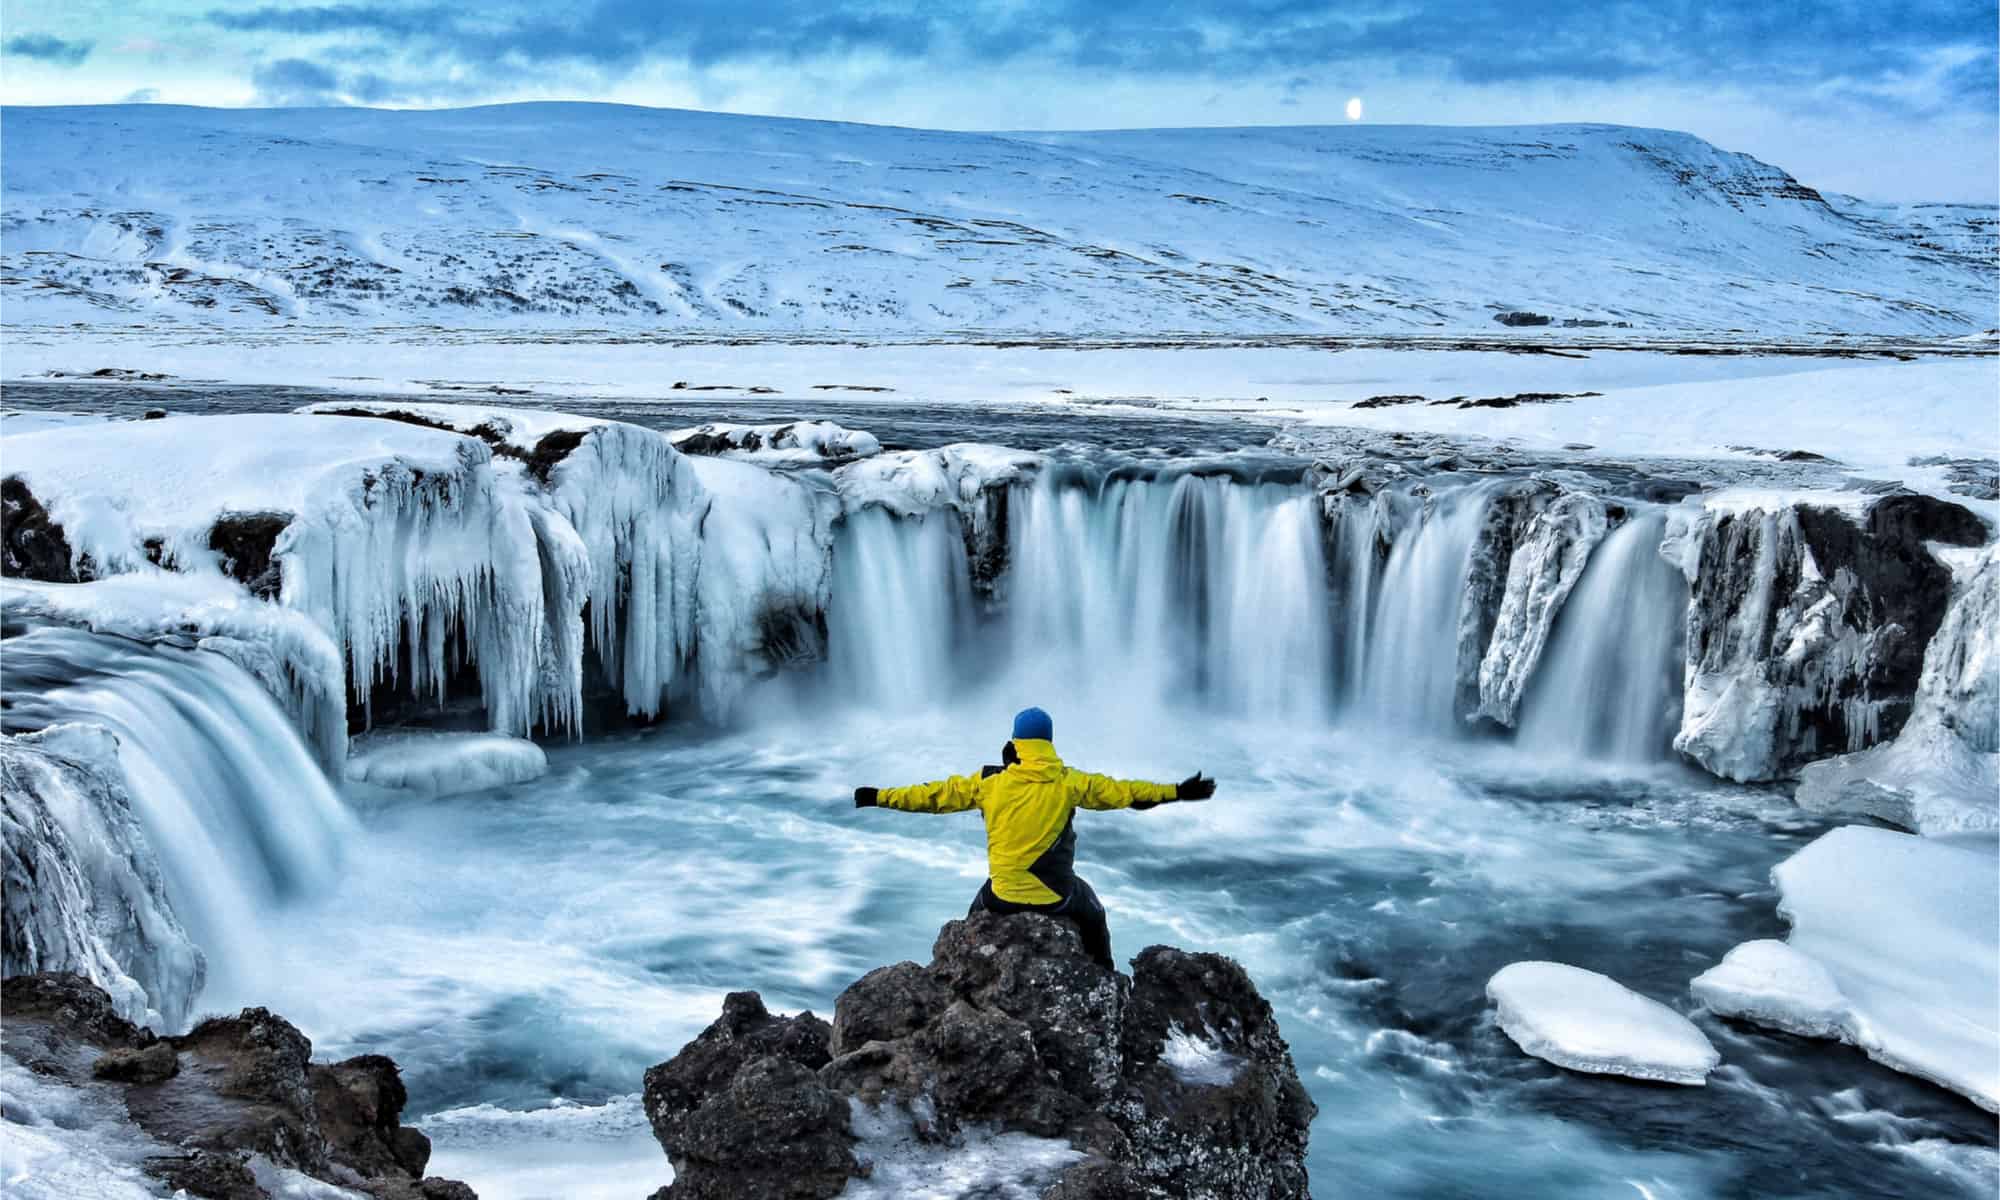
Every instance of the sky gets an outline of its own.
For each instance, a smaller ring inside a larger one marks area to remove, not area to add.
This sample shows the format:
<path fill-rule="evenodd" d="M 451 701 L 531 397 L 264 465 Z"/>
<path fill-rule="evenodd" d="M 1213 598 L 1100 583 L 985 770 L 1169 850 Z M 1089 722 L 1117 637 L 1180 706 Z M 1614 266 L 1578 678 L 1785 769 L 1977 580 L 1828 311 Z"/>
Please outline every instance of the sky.
<path fill-rule="evenodd" d="M 1337 123 L 1508 124 L 1596 121 L 1682 129 L 1778 165 L 1812 186 L 1881 201 L 2000 201 L 2000 28 L 1993 0 L 1685 0 L 1646 4 L 1620 0 L 1321 0 L 594 0 L 590 2 L 374 0 L 282 4 L 261 0 L 0 0 L 0 103 L 23 104 L 154 102 L 233 106 L 348 104 L 435 107 L 540 99 L 589 100 L 955 129 L 1039 129 Z"/>

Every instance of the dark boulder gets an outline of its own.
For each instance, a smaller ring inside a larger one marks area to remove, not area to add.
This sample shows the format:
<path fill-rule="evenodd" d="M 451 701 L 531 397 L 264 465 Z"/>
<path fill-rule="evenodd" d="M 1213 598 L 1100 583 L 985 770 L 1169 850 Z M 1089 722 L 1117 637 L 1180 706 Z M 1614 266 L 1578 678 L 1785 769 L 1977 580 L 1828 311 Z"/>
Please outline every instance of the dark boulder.
<path fill-rule="evenodd" d="M 396 1063 L 380 1055 L 364 1055 L 333 1064 L 312 1064 L 310 1041 L 288 1021 L 260 1007 L 202 1021 L 184 1036 L 162 1039 L 118 1016 L 104 991 L 77 975 L 35 974 L 5 980 L 6 1019 L 0 1034 L 6 1053 L 30 1068 L 77 1085 L 90 1081 L 119 1085 L 135 1132 L 179 1151 L 146 1159 L 145 1173 L 187 1194 L 219 1200 L 263 1200 L 266 1196 L 245 1163 L 254 1153 L 315 1178 L 387 1200 L 477 1200 L 464 1183 L 422 1176 L 431 1148 L 422 1132 L 399 1124 L 407 1098 Z"/>
<path fill-rule="evenodd" d="M 979 914 L 941 929 L 930 966 L 902 963 L 872 971 L 841 994 L 829 1039 L 815 1017 L 773 1017 L 753 992 L 730 995 L 721 1018 L 673 1059 L 646 1074 L 646 1108 L 677 1177 L 655 1200 L 740 1196 L 831 1197 L 885 1151 L 875 1120 L 850 1124 L 849 1113 L 875 1110 L 947 1158 L 961 1138 L 997 1131 L 1062 1140 L 1086 1155 L 1049 1184 L 1046 1174 L 1032 1182 L 1051 1200 L 1136 1200 L 1140 1197 L 1306 1197 L 1304 1159 L 1314 1113 L 1271 1011 L 1240 966 L 1225 957 L 1154 947 L 1139 955 L 1130 981 L 1089 961 L 1073 925 L 1045 916 Z M 996 1194 L 1028 1184 L 1025 1176 L 993 1183 Z"/>
<path fill-rule="evenodd" d="M 847 1100 L 825 1086 L 814 1071 L 794 1060 L 774 1055 L 756 1059 L 735 1072 L 727 1083 L 676 1123 L 669 1151 L 677 1180 L 660 1194 L 679 1200 L 730 1200 L 751 1196 L 788 1200 L 819 1200 L 838 1195 L 859 1171 L 850 1149 Z"/>
<path fill-rule="evenodd" d="M 830 1061 L 830 1026 L 809 1012 L 790 1018 L 771 1015 L 756 992 L 736 992 L 726 996 L 722 1016 L 671 1060 L 648 1069 L 644 1078 L 643 1105 L 656 1136 L 672 1158 L 684 1140 L 683 1125 L 704 1102 L 726 1090 L 739 1072 L 753 1061 L 774 1057 L 796 1064 L 811 1073 Z"/>
<path fill-rule="evenodd" d="M 67 583 L 80 582 L 81 578 L 73 563 L 72 549 L 61 526 L 52 521 L 45 508 L 19 476 L 9 476 L 0 480 L 0 574 L 48 582 Z"/>

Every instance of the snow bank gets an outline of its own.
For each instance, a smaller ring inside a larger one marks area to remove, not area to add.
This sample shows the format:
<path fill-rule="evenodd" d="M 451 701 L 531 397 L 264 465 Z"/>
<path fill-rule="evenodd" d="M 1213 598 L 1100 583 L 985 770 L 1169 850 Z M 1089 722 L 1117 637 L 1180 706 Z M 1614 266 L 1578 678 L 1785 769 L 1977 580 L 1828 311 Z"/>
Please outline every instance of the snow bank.
<path fill-rule="evenodd" d="M 1604 975 L 1559 963 L 1532 961 L 1512 964 L 1495 974 L 1487 985 L 1487 996 L 1496 1004 L 1499 1026 L 1524 1052 L 1571 1070 L 1696 1086 L 1702 1086 L 1721 1058 L 1703 1033 L 1686 1018 L 1664 1005 L 1634 992 Z"/>
<path fill-rule="evenodd" d="M 383 788 L 408 790 L 431 797 L 504 786 L 538 778 L 547 773 L 546 752 L 529 740 L 498 735 L 398 731 L 373 733 L 353 743 L 344 774 L 346 779 Z"/>
<path fill-rule="evenodd" d="M 135 816 L 119 760 L 119 743 L 111 733 L 95 725 L 59 724 L 33 734 L 0 736 L 0 843 L 5 849 L 0 975 L 62 970 L 83 975 L 108 993 L 117 1012 L 129 1020 L 163 1030 L 182 1027 L 205 980 L 206 962 L 174 913 L 152 845 Z"/>
<path fill-rule="evenodd" d="M 711 423 L 674 431 L 667 436 L 681 453 L 700 456 L 719 455 L 769 465 L 785 464 L 830 465 L 848 462 L 881 452 L 879 439 L 864 431 L 851 430 L 829 421 L 801 421 L 787 423 L 754 425 Z"/>
<path fill-rule="evenodd" d="M 1971 558 L 1944 620 L 1928 646 L 1911 721 L 1892 742 L 1855 754 L 1811 764 L 1801 770 L 1796 802 L 1812 812 L 1867 815 L 1925 834 L 2000 830 L 2000 542 Z"/>
<path fill-rule="evenodd" d="M 2000 1111 L 2000 908 L 2000 856 L 1989 841 L 1963 844 L 1852 825 L 1831 831 L 1774 869 L 1773 878 L 1781 892 L 1779 912 L 1792 926 L 1787 942 L 1748 942 L 1691 983 L 1696 996 L 1714 1012 L 1804 1034 L 1838 1038 L 1884 1064 L 1961 1093 L 1988 1111 Z"/>

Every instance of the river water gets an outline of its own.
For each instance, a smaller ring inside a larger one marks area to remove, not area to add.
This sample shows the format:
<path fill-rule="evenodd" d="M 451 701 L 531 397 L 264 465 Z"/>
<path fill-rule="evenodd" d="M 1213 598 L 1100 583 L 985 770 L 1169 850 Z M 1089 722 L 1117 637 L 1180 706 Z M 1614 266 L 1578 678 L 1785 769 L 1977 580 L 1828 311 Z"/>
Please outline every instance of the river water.
<path fill-rule="evenodd" d="M 255 955 L 216 964 L 202 1011 L 262 1003 L 300 1023 L 323 1058 L 373 1050 L 396 1058 L 438 1152 L 432 1171 L 468 1179 L 484 1198 L 645 1195 L 670 1175 L 633 1099 L 643 1074 L 715 1018 L 724 992 L 754 987 L 774 1009 L 830 1011 L 841 988 L 877 964 L 926 958 L 939 924 L 960 914 L 985 873 L 978 819 L 852 809 L 850 791 L 966 772 L 996 760 L 1013 710 L 1037 703 L 1055 714 L 1057 748 L 1077 767 L 1167 781 L 1204 768 L 1222 785 L 1213 802 L 1079 817 L 1079 868 L 1106 902 L 1121 959 L 1156 941 L 1236 956 L 1272 1002 L 1319 1112 L 1309 1162 L 1318 1195 L 1655 1197 L 1992 1195 L 1999 1159 L 1991 1116 L 1841 1048 L 1696 1017 L 1724 1057 L 1707 1087 L 1690 1089 L 1568 1074 L 1521 1054 L 1495 1026 L 1482 989 L 1507 962 L 1549 958 L 1591 968 L 1689 1013 L 1688 981 L 1742 940 L 1783 935 L 1769 869 L 1826 829 L 1777 790 L 1726 785 L 1670 762 L 1656 676 L 1678 648 L 1648 615 L 1674 611 L 1685 595 L 1647 546 L 1657 515 L 1641 511 L 1592 562 L 1551 642 L 1547 681 L 1529 690 L 1519 745 L 1460 734 L 1449 717 L 1450 621 L 1480 484 L 1439 502 L 1441 516 L 1382 563 L 1325 560 L 1305 493 L 1281 479 L 1082 471 L 1021 496 L 1001 619 L 984 613 L 962 566 L 956 524 L 856 519 L 836 546 L 831 661 L 815 673 L 757 684 L 726 729 L 689 724 L 549 746 L 550 774 L 529 784 L 423 801 L 351 793 L 330 881 L 272 896 L 253 916 Z M 1171 421 L 1121 436 L 1176 458 L 1202 446 L 1200 423 Z M 1073 425 L 1013 439 L 999 416 L 961 437 L 1074 442 Z M 127 746 L 157 738 L 135 717 Z"/>

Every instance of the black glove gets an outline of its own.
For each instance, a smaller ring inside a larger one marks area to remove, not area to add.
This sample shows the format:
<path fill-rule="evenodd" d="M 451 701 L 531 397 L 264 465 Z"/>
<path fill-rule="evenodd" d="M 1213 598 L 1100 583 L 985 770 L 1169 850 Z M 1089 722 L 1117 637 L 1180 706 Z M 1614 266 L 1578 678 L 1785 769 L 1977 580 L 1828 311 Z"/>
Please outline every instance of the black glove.
<path fill-rule="evenodd" d="M 1177 785 L 1175 799 L 1182 801 L 1198 801 L 1210 799 L 1215 793 L 1216 783 L 1214 779 L 1204 777 L 1199 771 Z"/>
<path fill-rule="evenodd" d="M 857 787 L 854 792 L 854 807 L 859 808 L 874 807 L 878 806 L 878 800 L 879 790 L 874 787 Z"/>

